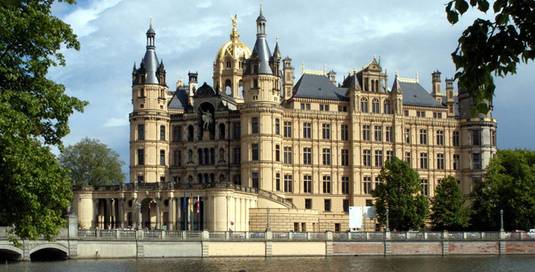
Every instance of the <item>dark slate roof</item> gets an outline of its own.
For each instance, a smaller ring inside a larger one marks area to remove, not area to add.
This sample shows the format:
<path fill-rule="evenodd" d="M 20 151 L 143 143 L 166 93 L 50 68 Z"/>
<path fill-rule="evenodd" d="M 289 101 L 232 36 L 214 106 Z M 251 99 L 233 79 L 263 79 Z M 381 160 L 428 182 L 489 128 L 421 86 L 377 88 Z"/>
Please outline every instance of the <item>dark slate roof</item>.
<path fill-rule="evenodd" d="M 271 53 L 265 35 L 257 35 L 257 39 L 255 43 L 252 55 L 258 58 L 258 74 L 273 74 L 272 70 L 269 64 L 270 56 L 271 58 Z"/>
<path fill-rule="evenodd" d="M 353 73 L 354 74 L 351 74 L 347 77 L 344 80 L 342 84 L 343 87 L 356 89 L 357 90 L 361 90 L 361 87 L 358 79 L 357 74 Z"/>
<path fill-rule="evenodd" d="M 197 97 L 211 97 L 215 95 L 216 95 L 216 93 L 212 87 L 205 82 L 204 83 L 199 89 L 197 89 L 194 96 Z"/>
<path fill-rule="evenodd" d="M 339 88 L 332 84 L 326 76 L 317 75 L 309 74 L 303 74 L 294 87 L 294 93 L 293 97 L 298 98 L 306 98 L 319 99 L 334 100 L 345 101 L 350 100 L 346 96 L 347 88 Z"/>
<path fill-rule="evenodd" d="M 186 109 L 188 106 L 188 94 L 186 89 L 177 89 L 171 100 L 168 105 L 169 110 L 170 109 Z"/>
<path fill-rule="evenodd" d="M 441 103 L 437 102 L 429 92 L 422 87 L 419 83 L 413 82 L 409 82 L 399 81 L 399 86 L 401 89 L 403 96 L 403 104 L 408 105 L 428 107 L 445 107 Z"/>

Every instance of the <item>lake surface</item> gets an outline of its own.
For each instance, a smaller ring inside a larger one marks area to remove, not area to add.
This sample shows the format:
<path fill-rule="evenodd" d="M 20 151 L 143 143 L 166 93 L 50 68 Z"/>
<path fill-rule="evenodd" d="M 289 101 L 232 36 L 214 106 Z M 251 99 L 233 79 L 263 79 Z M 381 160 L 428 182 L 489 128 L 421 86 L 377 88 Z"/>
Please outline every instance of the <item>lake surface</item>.
<path fill-rule="evenodd" d="M 535 256 L 494 256 L 488 257 L 474 256 L 452 257 L 362 257 L 314 257 L 298 258 L 294 257 L 282 258 L 217 258 L 195 259 L 138 259 L 96 260 L 72 260 L 53 262 L 23 262 L 0 265 L 0 271 L 52 271 L 56 272 L 71 271 L 157 271 L 161 272 L 172 271 L 194 272 L 215 271 L 279 271 L 290 272 L 313 271 L 368 271 L 372 272 L 385 271 L 403 272 L 446 271 L 472 272 L 495 271 L 527 272 L 535 271 Z"/>

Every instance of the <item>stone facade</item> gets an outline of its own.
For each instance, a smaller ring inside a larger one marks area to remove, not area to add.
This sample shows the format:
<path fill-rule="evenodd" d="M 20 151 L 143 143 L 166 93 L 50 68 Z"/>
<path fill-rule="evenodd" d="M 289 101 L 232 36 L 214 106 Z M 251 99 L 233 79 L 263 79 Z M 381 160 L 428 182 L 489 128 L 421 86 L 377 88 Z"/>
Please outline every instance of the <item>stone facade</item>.
<path fill-rule="evenodd" d="M 447 78 L 443 90 L 440 71 L 432 74 L 432 92 L 425 91 L 418 80 L 396 76 L 389 88 L 388 76 L 378 60 L 374 59 L 360 70 L 351 71 L 338 83 L 334 72 L 304 71 L 296 83 L 291 58 L 282 59 L 278 42 L 272 54 L 268 45 L 266 31 L 267 20 L 261 13 L 257 20 L 257 39 L 252 51 L 240 40 L 235 16 L 230 38 L 218 51 L 214 62 L 213 87 L 206 83 L 198 85 L 198 73 L 189 73 L 187 84 L 179 80 L 174 91 L 167 86 L 164 64 L 157 59 L 155 49 L 155 32 L 151 27 L 147 33 L 147 50 L 139 67 L 134 66 L 132 77 L 132 96 L 133 110 L 130 116 L 130 185 L 119 189 L 96 191 L 90 188 L 78 192 L 80 225 L 85 228 L 132 225 L 154 228 L 161 227 L 191 229 L 191 216 L 197 216 L 202 208 L 202 228 L 221 231 L 271 228 L 277 230 L 345 231 L 348 227 L 348 206 L 373 206 L 371 192 L 375 187 L 378 175 L 385 161 L 394 156 L 404 159 L 418 171 L 422 180 L 421 193 L 431 197 L 438 182 L 449 175 L 456 177 L 464 192 L 469 194 L 475 182 L 480 182 L 485 167 L 496 151 L 496 121 L 490 113 L 474 117 L 472 113 L 472 100 L 464 91 L 454 92 L 453 80 Z M 375 229 L 374 223 L 368 222 L 367 229 Z"/>

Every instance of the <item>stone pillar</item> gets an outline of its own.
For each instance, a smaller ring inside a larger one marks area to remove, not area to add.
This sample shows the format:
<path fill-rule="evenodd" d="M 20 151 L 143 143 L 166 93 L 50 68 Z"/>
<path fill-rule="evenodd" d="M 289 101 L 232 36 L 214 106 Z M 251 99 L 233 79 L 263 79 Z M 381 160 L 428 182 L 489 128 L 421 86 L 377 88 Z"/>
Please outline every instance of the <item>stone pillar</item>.
<path fill-rule="evenodd" d="M 175 229 L 176 219 L 176 200 L 174 197 L 170 197 L 172 198 L 169 198 L 169 215 L 168 226 L 168 230 L 172 231 L 173 230 Z"/>
<path fill-rule="evenodd" d="M 116 223 L 117 225 L 117 202 L 116 198 L 112 198 L 110 201 L 111 204 L 110 223 L 112 229 L 116 228 L 117 227 Z"/>
<path fill-rule="evenodd" d="M 178 204 L 177 202 L 176 219 L 177 217 L 175 224 L 176 224 L 176 228 L 177 230 L 181 230 L 181 223 L 183 219 L 182 216 L 182 199 L 183 198 L 179 197 L 177 199 Z"/>
<path fill-rule="evenodd" d="M 391 255 L 391 235 L 390 231 L 386 231 L 388 232 L 385 232 L 384 249 L 384 255 L 387 256 Z"/>
<path fill-rule="evenodd" d="M 71 239 L 76 239 L 78 236 L 78 217 L 75 215 L 77 214 L 69 214 L 68 219 L 68 238 Z"/>
<path fill-rule="evenodd" d="M 442 234 L 442 255 L 445 256 L 449 254 L 449 243 L 448 238 L 449 240 L 449 235 L 447 230 L 444 230 Z"/>
<path fill-rule="evenodd" d="M 111 227 L 111 199 L 107 198 L 109 199 L 106 199 L 106 202 L 104 216 L 105 214 L 104 225 L 105 223 L 104 229 L 110 229 Z"/>
<path fill-rule="evenodd" d="M 135 204 L 136 206 L 135 210 L 137 214 L 137 221 L 136 225 L 137 229 L 143 229 L 142 215 L 141 200 L 135 200 Z"/>
<path fill-rule="evenodd" d="M 98 203 L 99 205 L 99 199 L 93 199 L 93 215 L 92 226 L 90 226 L 94 229 L 96 229 L 99 227 L 98 224 L 99 212 L 99 208 Z"/>
<path fill-rule="evenodd" d="M 326 233 L 325 250 L 325 255 L 328 256 L 332 256 L 333 254 L 333 234 L 331 231 L 327 231 Z"/>
<path fill-rule="evenodd" d="M 269 230 L 265 232 L 265 256 L 272 256 L 272 241 L 273 235 L 271 231 Z"/>
<path fill-rule="evenodd" d="M 122 199 L 118 199 L 118 214 L 119 212 L 118 221 L 118 227 L 123 228 L 125 227 L 125 223 L 124 225 L 125 220 L 124 203 L 125 202 L 124 198 L 120 198 Z"/>
<path fill-rule="evenodd" d="M 160 206 L 160 202 L 158 199 L 156 202 L 156 214 L 157 212 L 156 219 L 156 224 L 155 228 L 157 229 L 161 229 L 161 217 Z"/>

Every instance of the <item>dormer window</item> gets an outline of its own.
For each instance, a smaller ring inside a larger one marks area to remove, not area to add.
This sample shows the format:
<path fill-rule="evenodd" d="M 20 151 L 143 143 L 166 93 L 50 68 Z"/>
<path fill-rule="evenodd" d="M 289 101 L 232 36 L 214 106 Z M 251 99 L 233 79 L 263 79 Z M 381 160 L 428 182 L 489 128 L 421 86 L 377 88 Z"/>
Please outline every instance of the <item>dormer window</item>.
<path fill-rule="evenodd" d="M 226 68 L 231 68 L 231 63 L 232 62 L 228 61 L 226 63 Z"/>

